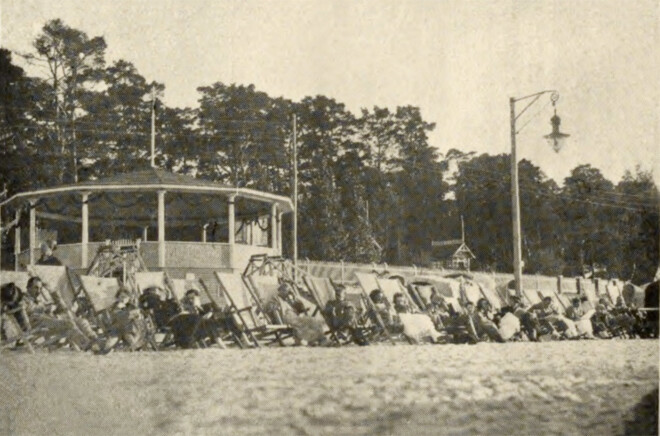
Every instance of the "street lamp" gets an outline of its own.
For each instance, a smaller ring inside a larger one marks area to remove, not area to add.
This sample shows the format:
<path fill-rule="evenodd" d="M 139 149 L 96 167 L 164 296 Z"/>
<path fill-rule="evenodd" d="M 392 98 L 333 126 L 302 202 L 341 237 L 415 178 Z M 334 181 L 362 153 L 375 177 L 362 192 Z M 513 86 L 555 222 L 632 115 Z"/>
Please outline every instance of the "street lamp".
<path fill-rule="evenodd" d="M 521 257 L 522 248 L 521 241 L 520 205 L 519 190 L 518 169 L 516 153 L 516 136 L 519 132 L 516 128 L 516 120 L 528 109 L 539 100 L 542 95 L 550 93 L 552 103 L 555 108 L 554 115 L 551 119 L 553 131 L 549 134 L 544 136 L 556 152 L 560 150 L 565 140 L 569 135 L 559 131 L 561 120 L 557 115 L 555 105 L 560 95 L 554 90 L 546 90 L 518 98 L 510 97 L 511 138 L 511 182 L 512 204 L 513 237 L 514 259 L 514 278 L 516 295 L 522 297 L 522 269 L 523 263 Z M 520 101 L 532 99 L 516 116 L 515 109 L 515 103 Z"/>

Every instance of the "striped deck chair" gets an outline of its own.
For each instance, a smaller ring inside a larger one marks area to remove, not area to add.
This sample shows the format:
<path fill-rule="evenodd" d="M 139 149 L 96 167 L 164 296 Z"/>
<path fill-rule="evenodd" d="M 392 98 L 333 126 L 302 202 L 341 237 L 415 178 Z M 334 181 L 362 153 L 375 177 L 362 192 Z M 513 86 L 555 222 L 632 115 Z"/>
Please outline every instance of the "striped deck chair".
<path fill-rule="evenodd" d="M 264 314 L 257 311 L 256 303 L 240 274 L 215 272 L 215 276 L 220 285 L 230 311 L 236 321 L 257 348 L 261 345 L 260 340 L 266 344 L 278 343 L 284 345 L 283 340 L 293 335 L 291 329 L 288 325 L 280 324 L 270 324 Z"/>

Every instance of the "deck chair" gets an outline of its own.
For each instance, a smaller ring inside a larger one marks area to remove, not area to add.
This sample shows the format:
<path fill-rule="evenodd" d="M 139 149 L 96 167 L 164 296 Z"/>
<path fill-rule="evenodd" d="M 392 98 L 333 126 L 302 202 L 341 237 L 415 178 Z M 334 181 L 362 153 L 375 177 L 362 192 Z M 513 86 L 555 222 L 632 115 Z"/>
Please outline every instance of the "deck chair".
<path fill-rule="evenodd" d="M 397 344 L 394 340 L 394 335 L 392 334 L 376 309 L 370 297 L 363 288 L 358 284 L 356 285 L 350 285 L 346 286 L 346 300 L 350 302 L 357 309 L 359 317 L 358 322 L 359 326 L 369 331 L 369 340 L 388 340 L 393 344 Z"/>
<path fill-rule="evenodd" d="M 424 279 L 420 279 L 425 283 L 430 285 L 443 297 L 447 304 L 451 305 L 455 312 L 459 313 L 463 313 L 463 309 L 460 303 L 461 296 L 460 291 L 460 282 L 454 279 L 442 277 L 433 277 L 435 278 Z M 423 298 L 424 288 L 418 288 L 422 297 Z M 430 301 L 430 294 L 427 298 L 429 299 Z"/>
<path fill-rule="evenodd" d="M 481 298 L 485 298 L 481 291 L 480 287 L 474 282 L 470 280 L 466 280 L 462 279 L 461 282 L 461 289 L 464 300 L 468 301 L 476 305 Z"/>
<path fill-rule="evenodd" d="M 582 294 L 586 297 L 588 302 L 594 307 L 598 304 L 599 299 L 594 289 L 586 286 L 581 288 Z"/>
<path fill-rule="evenodd" d="M 117 277 L 102 277 L 83 275 L 78 275 L 84 293 L 93 311 L 97 327 L 104 331 L 104 333 L 108 333 L 109 328 L 111 321 L 110 309 L 111 309 L 116 300 L 116 293 L 122 287 Z"/>
<path fill-rule="evenodd" d="M 172 281 L 165 271 L 159 271 L 155 272 L 134 272 L 134 279 L 137 295 L 141 294 L 145 290 L 154 287 L 160 288 L 172 294 L 173 296 L 174 292 L 172 285 Z"/>
<path fill-rule="evenodd" d="M 2 271 L 2 285 L 12 282 L 18 286 L 23 292 L 27 292 L 27 284 L 30 278 L 36 276 L 40 278 L 43 284 L 44 290 L 42 296 L 51 303 L 56 305 L 61 312 L 73 322 L 73 314 L 71 308 L 75 293 L 72 284 L 68 269 L 63 266 L 29 266 L 27 271 L 23 272 L 11 271 Z M 43 339 L 45 345 L 53 345 L 65 336 L 50 335 L 47 330 L 40 332 L 34 330 L 27 335 L 36 343 Z M 11 325 L 15 319 L 13 316 L 7 320 Z M 9 327 L 13 329 L 18 326 L 17 323 Z"/>
<path fill-rule="evenodd" d="M 278 289 L 280 285 L 277 277 L 269 275 L 259 275 L 255 274 L 250 276 L 243 276 L 243 279 L 248 290 L 252 295 L 256 303 L 257 302 L 260 309 L 264 308 L 278 297 Z"/>
<path fill-rule="evenodd" d="M 613 305 L 616 305 L 618 297 L 624 298 L 623 297 L 621 290 L 616 281 L 612 280 L 607 283 L 605 287 L 606 293 L 610 300 Z"/>
<path fill-rule="evenodd" d="M 542 300 L 540 296 L 538 291 L 527 288 L 522 289 L 522 294 L 523 298 L 527 304 L 527 305 L 532 306 L 537 304 L 541 302 Z"/>
<path fill-rule="evenodd" d="M 376 282 L 388 301 L 392 304 L 394 303 L 394 296 L 396 293 L 400 293 L 404 295 L 404 297 L 408 303 L 410 308 L 418 307 L 407 290 L 401 283 L 398 279 L 394 278 L 380 278 L 376 277 Z"/>
<path fill-rule="evenodd" d="M 495 288 L 491 288 L 487 286 L 477 283 L 478 288 L 479 287 L 482 294 L 488 301 L 495 310 L 500 310 L 508 304 L 501 299 L 499 294 L 496 292 Z"/>
<path fill-rule="evenodd" d="M 439 337 L 440 333 L 436 330 L 431 318 L 425 313 L 400 313 L 398 316 L 404 327 L 404 336 L 409 339 L 409 343 L 415 343 L 423 337 L 430 336 L 435 340 Z M 376 281 L 384 295 L 386 300 L 392 305 L 394 304 L 394 296 L 398 293 L 403 294 L 411 309 L 417 306 L 407 290 L 397 278 L 384 278 L 376 277 Z"/>
<path fill-rule="evenodd" d="M 112 320 L 112 316 L 110 312 L 116 300 L 116 294 L 122 287 L 117 277 L 101 277 L 84 275 L 80 275 L 79 278 L 83 291 L 87 298 L 93 310 L 96 320 L 97 327 L 103 331 L 105 335 L 111 334 Z M 146 345 L 149 345 L 154 351 L 159 348 L 155 340 L 153 326 L 148 320 L 144 320 L 146 330 Z"/>
<path fill-rule="evenodd" d="M 28 273 L 32 276 L 38 276 L 49 291 L 54 294 L 60 299 L 64 306 L 70 308 L 76 299 L 80 291 L 75 289 L 73 276 L 74 274 L 70 269 L 64 266 L 28 265 Z"/>
<path fill-rule="evenodd" d="M 541 289 L 537 291 L 541 300 L 546 297 L 550 297 L 560 312 L 561 315 L 566 315 L 567 306 L 565 302 L 561 300 L 555 290 L 548 289 Z"/>
<path fill-rule="evenodd" d="M 330 279 L 305 275 L 303 277 L 303 281 L 310 293 L 316 306 L 315 312 L 311 315 L 314 316 L 320 314 L 324 320 L 328 329 L 326 333 L 336 344 L 341 345 L 341 342 L 335 333 L 331 328 L 331 322 L 327 318 L 324 310 L 328 302 L 335 299 L 335 290 Z"/>
<path fill-rule="evenodd" d="M 371 273 L 355 272 L 355 275 L 357 279 L 359 284 L 368 296 L 373 290 L 380 289 L 380 288 L 375 275 Z"/>
<path fill-rule="evenodd" d="M 288 325 L 280 324 L 269 324 L 267 319 L 263 313 L 258 313 L 256 303 L 240 274 L 215 272 L 215 276 L 220 285 L 230 311 L 235 320 L 253 343 L 257 347 L 261 346 L 260 340 L 269 345 L 276 342 L 284 346 L 283 340 L 292 336 L 292 330 Z"/>

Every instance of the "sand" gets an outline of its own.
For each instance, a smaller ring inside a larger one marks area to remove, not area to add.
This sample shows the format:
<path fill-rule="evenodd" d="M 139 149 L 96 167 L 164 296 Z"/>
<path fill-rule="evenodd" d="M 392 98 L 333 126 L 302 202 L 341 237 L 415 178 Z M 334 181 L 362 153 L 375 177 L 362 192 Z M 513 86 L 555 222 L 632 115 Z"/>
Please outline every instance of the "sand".
<path fill-rule="evenodd" d="M 634 427 L 637 433 L 648 427 L 650 408 L 639 402 L 658 386 L 659 342 L 652 339 L 503 344 L 345 347 L 340 349 L 274 348 L 255 350 L 224 350 L 216 349 L 160 352 L 116 353 L 104 356 L 62 351 L 36 354 L 5 353 L 0 356 L 0 434 L 401 434 L 621 434 Z"/>

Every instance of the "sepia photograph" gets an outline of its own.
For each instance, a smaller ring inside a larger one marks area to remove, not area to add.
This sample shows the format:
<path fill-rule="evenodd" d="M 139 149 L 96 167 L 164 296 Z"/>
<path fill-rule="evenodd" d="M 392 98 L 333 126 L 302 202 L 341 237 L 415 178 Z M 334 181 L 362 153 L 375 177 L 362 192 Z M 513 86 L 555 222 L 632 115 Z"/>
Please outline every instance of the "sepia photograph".
<path fill-rule="evenodd" d="M 660 3 L 656 0 L 25 0 L 0 0 L 0 435 L 658 435 L 660 367 L 659 315 L 660 269 Z"/>

